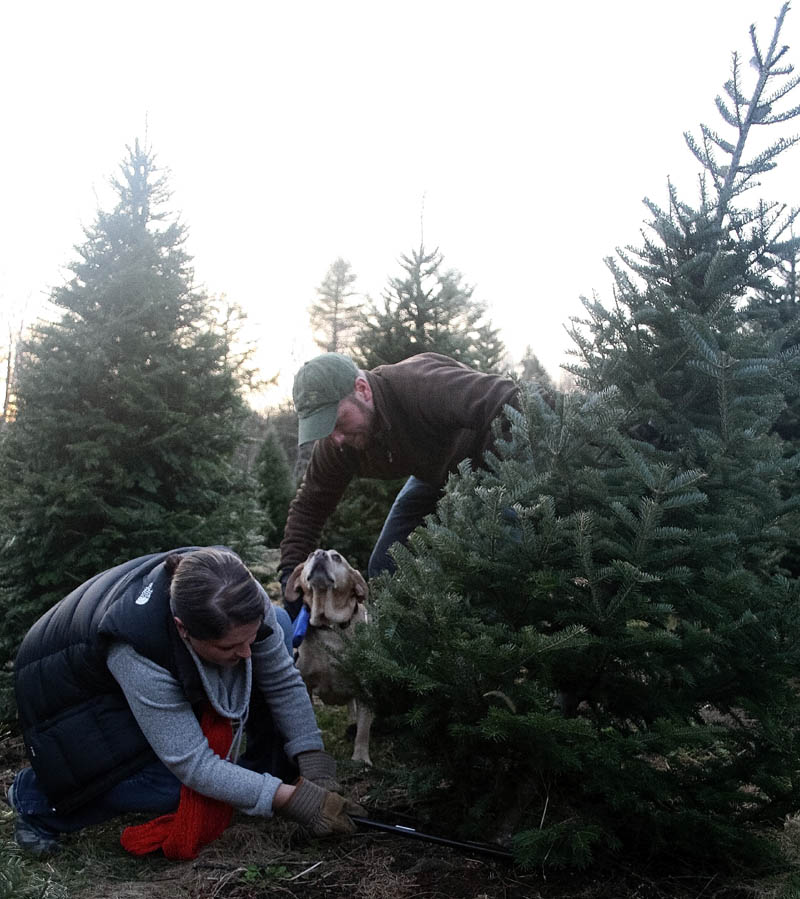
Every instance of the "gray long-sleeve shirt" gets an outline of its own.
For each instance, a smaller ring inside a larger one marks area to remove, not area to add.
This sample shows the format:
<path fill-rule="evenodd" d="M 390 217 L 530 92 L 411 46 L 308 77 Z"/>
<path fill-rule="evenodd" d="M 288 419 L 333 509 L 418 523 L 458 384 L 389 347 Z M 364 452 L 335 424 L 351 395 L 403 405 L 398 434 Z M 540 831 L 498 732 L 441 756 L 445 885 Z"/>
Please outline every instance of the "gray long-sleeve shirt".
<path fill-rule="evenodd" d="M 226 802 L 247 814 L 271 816 L 273 798 L 282 781 L 270 775 L 252 772 L 218 756 L 212 751 L 180 683 L 166 670 L 138 653 L 129 644 L 115 643 L 109 650 L 107 662 L 110 671 L 120 685 L 140 728 L 158 757 L 183 784 L 203 795 Z M 286 740 L 285 752 L 291 758 L 304 751 L 323 749 L 323 742 L 305 686 L 287 651 L 271 603 L 267 600 L 265 621 L 272 629 L 272 635 L 252 646 L 252 667 L 254 688 L 261 690 L 270 708 L 277 727 Z M 246 674 L 245 662 L 226 670 L 196 658 L 203 677 L 218 694 L 209 697 L 215 705 L 240 691 Z"/>

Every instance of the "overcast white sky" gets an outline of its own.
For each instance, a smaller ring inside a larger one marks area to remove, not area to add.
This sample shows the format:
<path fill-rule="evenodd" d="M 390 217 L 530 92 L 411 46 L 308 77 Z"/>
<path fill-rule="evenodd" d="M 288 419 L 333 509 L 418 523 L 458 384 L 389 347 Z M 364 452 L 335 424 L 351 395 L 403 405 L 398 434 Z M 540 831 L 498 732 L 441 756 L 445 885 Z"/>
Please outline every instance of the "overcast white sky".
<path fill-rule="evenodd" d="M 702 122 L 719 126 L 713 100 L 728 77 L 733 49 L 750 59 L 749 26 L 754 22 L 765 45 L 781 5 L 777 0 L 579 0 L 545 3 L 528 0 L 346 0 L 262 2 L 159 0 L 48 3 L 29 0 L 4 8 L 0 38 L 3 126 L 0 159 L 3 183 L 0 223 L 0 300 L 7 312 L 28 298 L 31 310 L 59 283 L 99 204 L 110 205 L 107 184 L 134 138 L 146 135 L 161 164 L 171 169 L 172 204 L 188 227 L 197 280 L 212 293 L 224 293 L 247 309 L 265 374 L 281 371 L 284 393 L 298 364 L 316 352 L 308 333 L 307 309 L 330 264 L 340 255 L 351 261 L 361 291 L 377 298 L 402 254 L 419 245 L 423 202 L 425 244 L 439 249 L 488 305 L 514 359 L 529 345 L 555 376 L 569 341 L 563 327 L 580 309 L 580 295 L 611 296 L 611 279 L 602 261 L 619 246 L 637 241 L 646 213 L 643 196 L 663 203 L 670 175 L 693 201 L 696 165 L 681 136 Z M 765 181 L 759 194 L 800 206 L 798 146 Z M 791 46 L 789 60 L 800 66 L 800 9 L 789 12 L 782 39 Z"/>

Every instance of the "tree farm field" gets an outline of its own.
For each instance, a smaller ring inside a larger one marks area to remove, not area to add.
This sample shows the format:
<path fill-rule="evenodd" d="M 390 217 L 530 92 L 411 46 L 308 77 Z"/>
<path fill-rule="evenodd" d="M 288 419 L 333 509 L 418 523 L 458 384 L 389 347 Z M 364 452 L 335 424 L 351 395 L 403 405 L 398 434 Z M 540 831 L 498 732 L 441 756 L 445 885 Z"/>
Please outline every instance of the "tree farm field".
<path fill-rule="evenodd" d="M 268 821 L 237 814 L 226 832 L 189 862 L 172 862 L 159 853 L 142 859 L 127 854 L 118 841 L 123 826 L 146 819 L 138 817 L 123 818 L 67 838 L 61 854 L 41 861 L 21 854 L 13 841 L 11 812 L 4 805 L 0 814 L 0 899 L 254 899 L 271 896 L 287 899 L 527 899 L 796 899 L 800 896 L 800 820 L 790 820 L 775 838 L 781 842 L 789 862 L 784 870 L 756 879 L 744 871 L 725 873 L 684 869 L 678 857 L 669 865 L 651 866 L 646 859 L 626 858 L 596 864 L 583 871 L 522 871 L 507 860 L 364 828 L 353 835 L 323 840 L 306 837 L 296 825 L 279 819 Z M 374 769 L 347 761 L 352 746 L 344 735 L 346 724 L 345 709 L 315 706 L 326 743 L 337 757 L 344 793 L 368 805 L 374 793 L 387 800 L 382 782 L 385 771 L 395 763 L 390 739 L 379 733 L 373 744 Z M 0 738 L 0 775 L 3 791 L 25 761 L 19 736 L 6 731 Z M 402 796 L 387 799 L 402 804 Z"/>
<path fill-rule="evenodd" d="M 513 849 L 515 861 L 363 826 L 350 835 L 319 841 L 289 822 L 236 815 L 226 832 L 187 863 L 127 855 L 118 841 L 127 818 L 66 837 L 60 854 L 42 860 L 23 856 L 13 840 L 13 813 L 0 810 L 0 899 L 222 899 L 354 897 L 358 899 L 800 899 L 800 693 L 800 504 L 797 500 L 800 447 L 799 209 L 748 192 L 800 138 L 783 132 L 800 110 L 784 99 L 799 83 L 779 36 L 790 4 L 784 3 L 773 28 L 735 55 L 715 106 L 723 133 L 705 125 L 686 141 L 701 170 L 696 196 L 686 200 L 671 183 L 665 208 L 649 200 L 643 246 L 623 249 L 613 264 L 613 304 L 596 296 L 572 322 L 574 384 L 556 392 L 521 383 L 519 409 L 507 405 L 508 433 L 484 467 L 464 463 L 445 484 L 435 512 L 396 552 L 397 572 L 375 583 L 373 613 L 340 661 L 374 707 L 373 768 L 351 763 L 345 712 L 315 705 L 327 749 L 337 758 L 342 791 L 369 815 L 449 839 L 463 833 Z M 226 545 L 257 562 L 280 509 L 266 488 L 256 502 L 247 433 L 255 433 L 244 387 L 253 379 L 212 299 L 195 289 L 181 225 L 160 226 L 166 185 L 151 153 L 136 143 L 121 168 L 116 209 L 99 217 L 68 282 L 51 295 L 61 319 L 42 323 L 25 347 L 0 439 L 0 760 L 0 787 L 6 790 L 25 760 L 12 698 L 13 659 L 25 631 L 73 583 L 83 583 L 117 558 L 133 558 L 163 547 Z M 493 349 L 492 359 L 461 355 L 476 368 L 496 364 L 494 330 L 471 320 L 469 348 L 436 337 L 407 346 L 408 325 L 379 318 L 377 308 L 363 322 L 381 361 L 391 365 L 420 350 L 460 355 L 472 346 Z M 364 523 L 386 496 L 360 487 L 338 509 L 348 526 L 320 538 L 349 557 L 373 545 Z M 445 298 L 457 295 L 461 276 L 435 274 L 443 257 L 423 247 L 405 260 L 397 303 L 429 273 Z M 348 291 L 348 270 L 342 266 L 328 293 L 342 297 Z"/>

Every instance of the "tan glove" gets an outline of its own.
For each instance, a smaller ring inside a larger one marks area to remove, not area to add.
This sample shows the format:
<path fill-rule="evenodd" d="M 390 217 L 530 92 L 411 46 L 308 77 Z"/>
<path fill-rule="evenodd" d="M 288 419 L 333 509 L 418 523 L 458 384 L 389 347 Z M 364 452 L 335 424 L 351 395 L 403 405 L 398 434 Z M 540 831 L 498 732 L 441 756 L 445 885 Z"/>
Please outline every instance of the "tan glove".
<path fill-rule="evenodd" d="M 337 780 L 337 771 L 335 759 L 327 752 L 320 750 L 313 750 L 298 754 L 296 760 L 300 776 L 327 790 L 334 792 L 340 792 L 341 788 Z"/>
<path fill-rule="evenodd" d="M 283 807 L 277 810 L 282 815 L 307 827 L 316 836 L 325 836 L 333 834 L 345 834 L 354 832 L 357 826 L 348 816 L 352 814 L 364 815 L 365 811 L 361 806 L 338 794 L 330 792 L 301 777 L 296 784 L 292 797 Z"/>

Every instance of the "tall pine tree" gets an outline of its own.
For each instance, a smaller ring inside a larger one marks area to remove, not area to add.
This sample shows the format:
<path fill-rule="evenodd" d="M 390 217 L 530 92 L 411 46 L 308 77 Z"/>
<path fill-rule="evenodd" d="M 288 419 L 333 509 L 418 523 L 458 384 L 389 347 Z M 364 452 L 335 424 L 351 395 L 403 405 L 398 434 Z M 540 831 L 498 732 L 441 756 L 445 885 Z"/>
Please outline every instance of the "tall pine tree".
<path fill-rule="evenodd" d="M 529 382 L 537 384 L 542 390 L 551 392 L 555 389 L 552 379 L 547 371 L 533 351 L 530 345 L 528 345 L 518 366 L 519 379 L 524 382 Z"/>
<path fill-rule="evenodd" d="M 409 770 L 409 786 L 466 835 L 512 834 L 515 855 L 522 865 L 586 865 L 600 853 L 621 851 L 719 864 L 759 864 L 775 856 L 764 830 L 800 807 L 797 767 L 800 703 L 794 680 L 800 661 L 800 587 L 784 566 L 798 515 L 781 491 L 790 461 L 773 427 L 784 405 L 792 357 L 754 333 L 740 315 L 743 297 L 768 285 L 789 222 L 765 204 L 742 210 L 737 201 L 755 176 L 793 142 L 780 138 L 753 157 L 746 153 L 754 125 L 776 125 L 800 112 L 779 102 L 796 84 L 778 42 L 785 6 L 766 53 L 752 35 L 756 81 L 747 91 L 737 57 L 719 111 L 734 133 L 729 140 L 704 127 L 700 143 L 688 141 L 706 170 L 697 206 L 688 206 L 671 187 L 666 212 L 648 202 L 653 217 L 644 247 L 619 254 L 613 308 L 587 302 L 588 317 L 573 328 L 579 362 L 572 367 L 582 389 L 559 397 L 551 407 L 538 393 L 523 391 L 522 411 L 507 410 L 513 434 L 484 472 L 461 466 L 428 526 L 412 535 L 410 549 L 396 548 L 397 573 L 377 583 L 374 616 L 345 663 L 381 712 L 398 723 L 397 743 Z"/>
<path fill-rule="evenodd" d="M 490 372 L 499 370 L 505 351 L 497 330 L 486 319 L 486 307 L 472 298 L 473 288 L 465 285 L 459 272 L 443 269 L 444 257 L 438 250 L 429 252 L 423 246 L 400 259 L 404 274 L 390 279 L 380 306 L 373 302 L 363 316 L 356 342 L 364 368 L 400 361 L 418 353 L 431 351 L 450 356 L 480 371 Z"/>
<path fill-rule="evenodd" d="M 486 319 L 486 308 L 472 298 L 473 289 L 463 284 L 461 273 L 444 269 L 444 258 L 438 250 L 429 253 L 421 247 L 400 261 L 405 274 L 390 279 L 381 304 L 369 303 L 361 318 L 361 323 L 354 338 L 354 355 L 361 366 L 368 369 L 383 364 L 395 363 L 420 352 L 438 352 L 452 357 L 481 371 L 498 371 L 506 351 L 496 329 Z M 352 563 L 364 569 L 387 514 L 402 482 L 360 479 L 350 484 L 336 510 L 326 524 L 322 537 L 326 545 L 335 546 L 349 558 Z"/>
<path fill-rule="evenodd" d="M 350 263 L 339 256 L 330 267 L 322 283 L 317 289 L 318 298 L 309 309 L 310 321 L 317 345 L 325 352 L 347 353 L 351 344 L 353 332 L 357 319 L 360 303 L 353 299 L 357 294 L 352 288 L 357 276 L 352 272 Z"/>
<path fill-rule="evenodd" d="M 152 154 L 135 143 L 112 183 L 118 199 L 112 212 L 99 211 L 71 267 L 72 278 L 52 293 L 51 301 L 62 311 L 59 321 L 39 323 L 18 356 L 16 418 L 6 429 L 0 453 L 4 489 L 0 495 L 0 517 L 5 531 L 0 556 L 4 629 L 0 653 L 7 660 L 27 627 L 44 610 L 80 582 L 126 558 L 183 545 L 229 542 L 245 552 L 255 512 L 250 486 L 231 464 L 245 410 L 226 337 L 215 321 L 205 295 L 194 288 L 183 226 L 166 216 L 167 186 Z"/>
<path fill-rule="evenodd" d="M 274 427 L 269 426 L 255 460 L 255 476 L 257 484 L 257 495 L 262 515 L 262 536 L 267 547 L 277 546 L 282 538 L 290 503 L 295 493 L 295 488 L 286 454 Z"/>

